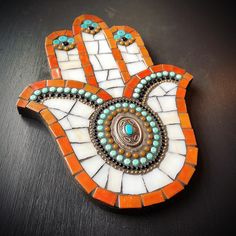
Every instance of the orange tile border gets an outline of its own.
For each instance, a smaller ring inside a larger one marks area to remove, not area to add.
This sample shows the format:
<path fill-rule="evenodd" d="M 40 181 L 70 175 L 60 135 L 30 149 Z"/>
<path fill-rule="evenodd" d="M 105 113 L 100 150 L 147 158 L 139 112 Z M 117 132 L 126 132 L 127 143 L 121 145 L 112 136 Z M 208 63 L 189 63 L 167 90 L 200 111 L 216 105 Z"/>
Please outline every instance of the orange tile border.
<path fill-rule="evenodd" d="M 66 136 L 66 134 L 59 123 L 57 122 L 54 123 L 50 125 L 49 124 L 49 129 L 51 133 L 52 133 L 55 138 Z"/>
<path fill-rule="evenodd" d="M 195 168 L 187 164 L 185 164 L 179 173 L 177 177 L 177 179 L 186 185 L 188 184 L 192 176 L 195 171 Z"/>
<path fill-rule="evenodd" d="M 176 100 L 177 108 L 179 113 L 183 113 L 187 112 L 187 107 L 185 101 L 185 99 L 183 98 L 177 98 Z"/>
<path fill-rule="evenodd" d="M 141 196 L 143 203 L 144 206 L 148 206 L 160 203 L 165 201 L 165 199 L 162 192 L 161 191 L 160 189 L 159 191 L 149 192 L 151 193 L 142 194 Z"/>
<path fill-rule="evenodd" d="M 142 207 L 141 196 L 139 195 L 119 195 L 119 203 L 118 203 L 120 208 L 140 208 Z"/>
<path fill-rule="evenodd" d="M 85 171 L 80 172 L 78 175 L 77 174 L 75 178 L 76 180 L 88 194 L 92 192 L 97 186 L 97 185 Z"/>
<path fill-rule="evenodd" d="M 74 152 L 73 151 L 73 150 L 69 141 L 67 137 L 59 137 L 61 138 L 57 138 L 56 141 L 59 146 L 60 149 L 64 157 L 65 156 L 66 156 Z"/>
<path fill-rule="evenodd" d="M 197 165 L 198 152 L 198 148 L 193 146 L 187 146 L 186 162 L 193 165 Z"/>
<path fill-rule="evenodd" d="M 19 98 L 17 101 L 16 105 L 18 109 L 19 111 L 19 109 L 23 109 L 27 106 L 28 102 L 27 100 L 22 100 L 24 99 Z"/>
<path fill-rule="evenodd" d="M 26 107 L 31 110 L 38 113 L 38 112 L 43 111 L 41 110 L 48 108 L 42 104 L 37 103 L 33 101 L 31 101 L 31 103 L 30 101 Z"/>
<path fill-rule="evenodd" d="M 176 98 L 185 98 L 186 93 L 186 89 L 179 87 L 178 87 L 176 95 Z"/>
<path fill-rule="evenodd" d="M 93 198 L 94 198 L 103 202 L 104 203 L 109 204 L 107 205 L 113 206 L 115 205 L 118 195 L 115 193 L 99 187 L 97 189 L 96 187 L 95 193 L 94 191 Z"/>
<path fill-rule="evenodd" d="M 191 124 L 190 119 L 188 113 L 178 113 L 180 119 L 180 123 L 182 128 L 191 128 Z"/>
<path fill-rule="evenodd" d="M 22 92 L 19 96 L 19 98 L 22 98 L 26 100 L 32 95 L 33 91 L 33 89 L 29 86 L 27 86 Z"/>
<path fill-rule="evenodd" d="M 88 84 L 85 84 L 84 89 L 85 90 L 92 93 L 96 94 L 100 89 L 100 88 L 92 86 Z"/>
<path fill-rule="evenodd" d="M 53 114 L 47 109 L 45 109 L 41 111 L 40 114 L 45 122 L 49 125 L 53 124 L 53 123 L 57 122 L 57 120 Z"/>
<path fill-rule="evenodd" d="M 156 73 L 162 71 L 163 69 L 163 65 L 161 64 L 157 65 L 155 65 L 150 67 L 151 70 Z"/>
<path fill-rule="evenodd" d="M 67 81 L 63 80 L 47 80 L 47 86 L 49 87 L 53 86 L 51 87 L 64 87 L 65 86 L 65 82 Z"/>
<path fill-rule="evenodd" d="M 112 98 L 112 96 L 104 90 L 100 89 L 97 93 L 97 96 L 101 98 L 105 101 L 111 100 Z"/>
<path fill-rule="evenodd" d="M 193 129 L 183 129 L 183 132 L 186 140 L 186 144 L 189 145 L 197 145 L 194 132 Z"/>
<path fill-rule="evenodd" d="M 183 185 L 178 181 L 176 180 L 174 181 L 168 185 L 162 188 L 162 190 L 164 194 L 168 199 L 172 197 L 184 189 Z"/>
<path fill-rule="evenodd" d="M 65 83 L 66 81 L 65 87 L 68 87 L 80 89 L 84 88 L 85 84 L 83 82 L 71 80 L 66 80 Z"/>
<path fill-rule="evenodd" d="M 76 156 L 73 152 L 72 154 L 71 154 L 67 156 L 65 156 L 65 161 L 72 175 L 74 175 L 78 173 L 79 171 L 83 170 L 83 169 Z"/>

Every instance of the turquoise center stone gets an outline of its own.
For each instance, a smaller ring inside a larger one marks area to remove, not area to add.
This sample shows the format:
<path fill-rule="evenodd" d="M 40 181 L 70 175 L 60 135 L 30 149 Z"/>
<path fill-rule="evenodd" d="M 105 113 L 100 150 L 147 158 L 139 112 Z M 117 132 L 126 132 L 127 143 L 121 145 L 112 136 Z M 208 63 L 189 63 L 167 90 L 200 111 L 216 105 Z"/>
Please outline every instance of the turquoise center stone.
<path fill-rule="evenodd" d="M 134 133 L 134 130 L 132 125 L 130 124 L 126 124 L 125 127 L 125 133 L 130 136 L 131 135 Z"/>

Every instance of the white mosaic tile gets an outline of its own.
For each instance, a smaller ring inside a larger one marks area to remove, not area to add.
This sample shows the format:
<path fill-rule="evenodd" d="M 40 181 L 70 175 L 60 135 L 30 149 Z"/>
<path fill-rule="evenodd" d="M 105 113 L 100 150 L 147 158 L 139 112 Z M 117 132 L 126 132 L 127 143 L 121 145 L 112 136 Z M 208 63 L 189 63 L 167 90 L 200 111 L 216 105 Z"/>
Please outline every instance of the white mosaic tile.
<path fill-rule="evenodd" d="M 108 178 L 108 175 L 110 167 L 109 165 L 105 163 L 102 167 L 93 178 L 93 179 L 100 187 L 105 188 Z"/>
<path fill-rule="evenodd" d="M 186 155 L 186 145 L 185 141 L 181 140 L 172 140 L 170 139 L 168 143 L 168 152 L 178 153 L 179 154 Z"/>
<path fill-rule="evenodd" d="M 139 48 L 137 44 L 138 43 L 133 42 L 135 43 L 133 43 L 130 45 L 126 47 L 128 53 L 132 54 L 136 54 L 140 52 Z"/>
<path fill-rule="evenodd" d="M 70 142 L 79 142 L 77 143 L 91 142 L 90 136 L 88 130 L 88 128 L 78 128 L 80 129 L 75 129 L 67 130 L 66 133 Z"/>
<path fill-rule="evenodd" d="M 95 76 L 97 80 L 98 83 L 106 80 L 108 75 L 108 71 L 106 70 L 102 70 L 104 71 L 95 71 Z"/>
<path fill-rule="evenodd" d="M 110 88 L 106 90 L 111 96 L 116 97 L 122 97 L 123 93 L 124 87 L 120 87 L 116 88 Z"/>
<path fill-rule="evenodd" d="M 108 80 L 116 79 L 121 78 L 121 73 L 120 75 L 119 69 L 112 69 L 114 70 L 109 70 Z"/>
<path fill-rule="evenodd" d="M 149 99 L 148 97 L 147 103 L 154 112 L 161 112 L 162 110 L 160 105 L 159 102 L 156 97 L 150 97 Z"/>
<path fill-rule="evenodd" d="M 112 54 L 98 54 L 97 57 L 99 61 L 102 66 L 103 69 L 113 69 L 118 68 L 117 64 Z"/>
<path fill-rule="evenodd" d="M 177 110 L 175 98 L 175 96 L 165 96 L 161 97 L 158 97 L 158 100 L 163 111 L 170 111 Z"/>
<path fill-rule="evenodd" d="M 64 130 L 71 129 L 70 123 L 69 122 L 66 116 L 64 119 L 63 117 L 63 119 L 59 121 L 59 123 L 62 127 Z"/>
<path fill-rule="evenodd" d="M 133 175 L 124 173 L 123 175 L 122 184 L 122 190 L 123 194 L 139 194 L 146 193 L 147 191 L 145 187 L 144 182 L 141 175 Z"/>
<path fill-rule="evenodd" d="M 68 57 L 67 51 L 66 51 L 55 49 L 55 51 L 58 62 L 64 61 L 68 61 L 69 58 Z"/>
<path fill-rule="evenodd" d="M 69 121 L 72 128 L 78 128 L 89 127 L 89 120 L 85 118 L 80 117 L 72 115 L 68 115 L 68 121 Z"/>
<path fill-rule="evenodd" d="M 67 70 L 61 71 L 61 72 L 63 79 L 68 80 L 73 80 L 80 81 L 85 83 L 86 81 L 86 79 L 85 74 L 83 69 L 69 69 L 71 70 Z"/>
<path fill-rule="evenodd" d="M 79 144 L 75 143 L 77 144 L 72 144 L 72 147 L 75 153 L 75 154 L 79 160 L 80 160 L 90 157 L 95 156 L 97 153 L 97 151 L 92 143 L 85 143 Z"/>
<path fill-rule="evenodd" d="M 174 124 L 176 125 L 168 125 L 166 126 L 167 130 L 167 134 L 170 140 L 171 139 L 179 139 L 184 140 L 185 138 L 182 130 L 180 125 L 178 124 Z"/>
<path fill-rule="evenodd" d="M 69 55 L 69 60 L 72 61 L 78 61 L 76 60 L 80 61 L 79 55 Z"/>
<path fill-rule="evenodd" d="M 135 54 L 130 54 L 123 52 L 122 55 L 123 59 L 126 63 L 130 63 L 139 61 L 139 59 L 137 55 Z"/>
<path fill-rule="evenodd" d="M 102 82 L 99 83 L 99 86 L 104 89 L 105 89 L 105 90 L 109 88 L 122 87 L 124 84 L 122 80 L 120 79 L 113 79 L 115 80 L 110 80 Z"/>
<path fill-rule="evenodd" d="M 104 31 L 101 30 L 101 31 L 94 35 L 94 40 L 101 40 L 105 39 Z"/>
<path fill-rule="evenodd" d="M 108 190 L 115 192 L 121 192 L 121 187 L 123 172 L 112 167 L 110 167 L 109 174 L 108 182 L 107 187 Z"/>
<path fill-rule="evenodd" d="M 53 99 L 49 99 L 44 101 L 43 104 L 48 107 L 51 108 L 57 109 L 64 112 L 68 113 L 70 111 L 72 107 L 75 103 L 75 101 L 74 100 L 66 99 L 55 98 Z"/>
<path fill-rule="evenodd" d="M 148 97 L 160 96 L 164 96 L 166 93 L 160 86 L 159 84 L 158 86 L 157 86 L 149 93 Z"/>
<path fill-rule="evenodd" d="M 94 55 L 89 55 L 89 58 L 94 70 L 96 71 L 97 70 L 102 70 L 102 68 L 96 56 Z"/>
<path fill-rule="evenodd" d="M 66 53 L 69 55 L 78 55 L 78 50 L 79 49 L 75 48 L 70 50 Z"/>
<path fill-rule="evenodd" d="M 62 111 L 50 108 L 51 109 L 49 109 L 52 114 L 59 120 L 65 117 L 66 115 L 67 117 L 67 113 L 63 112 Z"/>
<path fill-rule="evenodd" d="M 98 54 L 98 42 L 97 41 L 94 41 L 90 42 L 85 42 L 85 44 L 88 54 L 91 55 Z"/>
<path fill-rule="evenodd" d="M 179 117 L 177 111 L 172 111 L 168 112 L 159 112 L 158 114 L 162 121 L 164 125 L 173 124 L 181 123 L 180 122 Z"/>
<path fill-rule="evenodd" d="M 173 89 L 177 87 L 177 84 L 170 82 L 164 82 L 160 84 L 161 88 L 166 92 L 168 92 Z"/>
<path fill-rule="evenodd" d="M 73 61 L 59 62 L 59 66 L 61 70 L 66 70 L 78 68 L 81 68 L 81 62 L 77 60 L 78 61 Z"/>
<path fill-rule="evenodd" d="M 111 50 L 106 40 L 99 40 L 99 53 L 111 53 Z"/>
<path fill-rule="evenodd" d="M 87 42 L 88 41 L 94 41 L 94 36 L 91 34 L 82 32 L 82 35 L 83 41 Z"/>
<path fill-rule="evenodd" d="M 139 61 L 139 62 L 130 63 L 126 64 L 128 71 L 130 75 L 134 75 L 146 69 L 147 67 L 143 61 Z"/>
<path fill-rule="evenodd" d="M 77 101 L 75 105 L 73 107 L 71 111 L 71 114 L 77 115 L 85 118 L 89 118 L 94 111 L 94 109 L 88 105 L 85 104 L 79 101 Z"/>

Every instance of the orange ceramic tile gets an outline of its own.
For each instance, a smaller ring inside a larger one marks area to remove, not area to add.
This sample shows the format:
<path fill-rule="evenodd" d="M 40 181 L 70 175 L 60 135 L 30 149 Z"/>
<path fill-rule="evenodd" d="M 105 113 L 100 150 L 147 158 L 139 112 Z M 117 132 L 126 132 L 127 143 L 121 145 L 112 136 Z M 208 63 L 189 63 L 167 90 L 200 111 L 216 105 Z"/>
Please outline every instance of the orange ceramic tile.
<path fill-rule="evenodd" d="M 66 35 L 67 30 L 63 29 L 65 30 L 60 30 L 55 32 L 59 35 L 58 36 Z"/>
<path fill-rule="evenodd" d="M 183 129 L 183 131 L 186 141 L 187 145 L 196 145 L 196 141 L 193 129 Z"/>
<path fill-rule="evenodd" d="M 134 90 L 134 88 L 131 88 L 127 86 L 124 88 L 123 95 L 123 96 L 127 98 L 131 98 Z"/>
<path fill-rule="evenodd" d="M 89 92 L 96 94 L 100 88 L 94 86 L 88 85 L 90 84 L 85 84 L 85 85 L 84 89 Z"/>
<path fill-rule="evenodd" d="M 135 32 L 139 35 L 137 31 L 133 28 L 129 26 L 124 26 L 124 31 L 130 33 L 134 33 Z"/>
<path fill-rule="evenodd" d="M 108 93 L 105 91 L 101 89 L 100 89 L 97 94 L 97 96 L 101 98 L 105 101 L 111 100 L 112 98 L 112 96 Z"/>
<path fill-rule="evenodd" d="M 119 195 L 119 207 L 122 208 L 141 208 L 142 206 L 141 198 L 140 195 Z"/>
<path fill-rule="evenodd" d="M 159 65 L 151 66 L 152 71 L 155 72 L 159 72 L 163 70 L 162 65 L 162 64 Z"/>
<path fill-rule="evenodd" d="M 53 124 L 53 123 L 57 122 L 57 120 L 54 116 L 48 109 L 45 109 L 40 112 L 40 113 L 45 122 L 49 125 Z"/>
<path fill-rule="evenodd" d="M 74 175 L 83 169 L 74 153 L 71 154 L 65 157 L 65 160 L 68 167 L 72 175 Z"/>
<path fill-rule="evenodd" d="M 93 75 L 95 74 L 88 76 L 87 79 L 87 83 L 93 86 L 98 86 L 98 84 L 95 76 Z"/>
<path fill-rule="evenodd" d="M 98 23 L 102 23 L 104 21 L 102 19 L 94 15 L 88 14 L 86 14 L 85 17 L 85 19 L 89 19 L 93 21 Z"/>
<path fill-rule="evenodd" d="M 150 56 L 146 57 L 143 58 L 147 66 L 149 67 L 153 65 L 153 62 Z"/>
<path fill-rule="evenodd" d="M 143 194 L 141 196 L 143 203 L 144 206 L 149 206 L 155 204 L 160 203 L 165 201 L 164 197 L 161 191 L 154 191 L 154 192 Z"/>
<path fill-rule="evenodd" d="M 27 100 L 28 100 L 31 95 L 32 95 L 33 91 L 33 89 L 32 88 L 28 86 L 29 87 L 26 87 L 23 91 L 19 96 L 19 97 L 24 99 Z"/>
<path fill-rule="evenodd" d="M 112 48 L 117 48 L 117 46 L 116 41 L 110 38 L 109 37 L 108 41 L 110 48 L 111 48 L 114 49 Z"/>
<path fill-rule="evenodd" d="M 83 171 L 79 173 L 75 178 L 87 193 L 91 193 L 97 186 L 96 184 L 89 176 L 86 172 Z"/>
<path fill-rule="evenodd" d="M 42 89 L 42 88 L 46 87 L 46 80 L 42 80 L 44 81 L 40 81 L 34 82 L 34 83 L 29 86 L 34 90 Z"/>
<path fill-rule="evenodd" d="M 104 29 L 104 32 L 107 38 L 111 40 L 115 41 L 113 38 L 113 34 L 112 33 L 108 28 L 106 24 L 104 23 L 106 27 L 107 28 L 103 28 L 103 23 L 101 23 L 99 24 L 102 29 Z"/>
<path fill-rule="evenodd" d="M 184 98 L 186 93 L 186 89 L 179 87 L 178 87 L 176 95 L 177 98 Z"/>
<path fill-rule="evenodd" d="M 50 45 L 49 44 L 46 48 L 46 55 L 49 56 L 55 55 L 55 51 L 54 46 Z"/>
<path fill-rule="evenodd" d="M 185 164 L 178 175 L 177 179 L 186 185 L 188 184 L 192 176 L 195 171 L 195 168 L 187 164 Z"/>
<path fill-rule="evenodd" d="M 93 74 L 93 69 L 92 65 L 89 64 L 89 65 L 84 66 L 83 68 L 86 76 L 94 75 Z"/>
<path fill-rule="evenodd" d="M 65 83 L 65 81 L 63 80 L 47 80 L 47 86 L 50 87 L 64 87 Z"/>
<path fill-rule="evenodd" d="M 185 72 L 185 70 L 175 66 L 173 66 L 173 71 L 177 74 L 181 74 L 182 76 Z"/>
<path fill-rule="evenodd" d="M 193 78 L 193 77 L 190 73 L 186 72 L 183 76 L 183 78 L 189 80 L 187 81 L 191 81 Z"/>
<path fill-rule="evenodd" d="M 129 81 L 130 81 L 131 78 L 129 73 L 124 71 L 123 71 L 121 75 L 122 75 L 123 82 L 126 83 Z"/>
<path fill-rule="evenodd" d="M 16 106 L 19 108 L 25 108 L 28 103 L 28 100 L 24 100 L 19 98 L 17 101 Z"/>
<path fill-rule="evenodd" d="M 58 62 L 56 56 L 52 55 L 53 56 L 49 56 L 48 59 L 49 66 L 51 69 L 56 68 L 58 68 L 59 67 Z"/>
<path fill-rule="evenodd" d="M 67 80 L 66 83 L 65 87 L 74 88 L 80 89 L 83 88 L 85 84 L 83 82 L 71 80 Z"/>
<path fill-rule="evenodd" d="M 180 80 L 179 85 L 181 87 L 186 88 L 191 80 L 192 80 L 193 76 L 190 74 L 186 72 L 183 77 L 184 78 Z"/>
<path fill-rule="evenodd" d="M 27 108 L 35 112 L 39 112 L 47 107 L 42 104 L 38 103 L 37 103 L 33 101 L 32 101 L 28 103 Z"/>
<path fill-rule="evenodd" d="M 66 31 L 65 35 L 69 37 L 73 37 L 73 32 L 70 30 L 66 30 Z"/>
<path fill-rule="evenodd" d="M 198 149 L 197 147 L 189 146 L 187 146 L 186 162 L 190 164 L 197 165 Z"/>
<path fill-rule="evenodd" d="M 168 198 L 168 199 L 172 197 L 176 194 L 184 189 L 183 185 L 178 181 L 176 180 L 174 181 L 170 184 L 162 188 L 163 193 L 165 194 L 166 198 Z"/>
<path fill-rule="evenodd" d="M 184 99 L 182 98 L 177 98 L 176 100 L 178 112 L 185 113 L 183 112 L 187 112 L 186 104 Z"/>
<path fill-rule="evenodd" d="M 84 52 L 79 54 L 82 66 L 90 65 L 89 57 L 88 56 L 87 52 Z"/>
<path fill-rule="evenodd" d="M 63 129 L 59 123 L 58 122 L 51 124 L 49 127 L 49 129 L 55 138 L 62 137 L 62 136 L 66 136 L 66 135 Z"/>
<path fill-rule="evenodd" d="M 136 42 L 139 47 L 144 46 L 144 43 L 141 37 L 137 36 L 136 35 L 135 40 Z"/>
<path fill-rule="evenodd" d="M 62 76 L 59 68 L 53 68 L 55 69 L 51 69 L 51 75 L 52 79 L 62 79 Z"/>
<path fill-rule="evenodd" d="M 191 124 L 188 113 L 180 113 L 178 114 L 180 119 L 182 129 L 183 128 L 191 128 Z"/>
<path fill-rule="evenodd" d="M 93 195 L 94 198 L 103 202 L 104 203 L 105 203 L 111 206 L 114 206 L 116 202 L 117 198 L 117 194 L 115 194 L 115 193 L 99 187 L 97 187 Z"/>
<path fill-rule="evenodd" d="M 81 26 L 79 25 L 74 25 L 73 24 L 72 29 L 74 33 L 74 35 L 75 35 L 81 32 Z"/>
<path fill-rule="evenodd" d="M 58 32 L 52 32 L 51 34 L 47 36 L 47 38 L 53 40 L 59 36 L 57 33 Z"/>
<path fill-rule="evenodd" d="M 66 156 L 74 152 L 73 151 L 73 150 L 69 141 L 67 137 L 59 137 L 61 138 L 57 138 L 56 141 L 59 146 L 61 153 L 62 151 L 63 156 Z"/>
<path fill-rule="evenodd" d="M 145 57 L 149 57 L 149 54 L 146 48 L 144 47 L 140 47 L 140 50 L 144 58 Z"/>
<path fill-rule="evenodd" d="M 118 48 L 113 48 L 112 51 L 113 57 L 114 55 L 115 60 L 122 60 L 123 59 L 121 53 Z"/>
<path fill-rule="evenodd" d="M 123 60 L 119 60 L 121 61 L 117 61 L 117 63 L 122 74 L 123 71 L 126 72 L 128 71 L 125 63 Z"/>
<path fill-rule="evenodd" d="M 143 71 L 138 73 L 137 75 L 141 78 L 143 78 L 150 75 L 151 73 L 152 75 L 152 71 L 151 71 L 148 69 L 147 69 Z"/>
<path fill-rule="evenodd" d="M 133 76 L 127 84 L 127 86 L 131 88 L 135 88 L 139 82 L 140 80 L 140 78 L 136 76 L 134 76 L 134 78 Z"/>
<path fill-rule="evenodd" d="M 52 45 L 53 40 L 47 37 L 46 36 L 45 42 L 45 46 L 50 45 Z"/>
<path fill-rule="evenodd" d="M 114 33 L 117 31 L 118 31 L 118 26 L 112 26 L 110 29 L 111 32 Z"/>
<path fill-rule="evenodd" d="M 173 71 L 173 65 L 163 64 L 162 68 L 164 69 L 162 70 L 169 71 Z"/>

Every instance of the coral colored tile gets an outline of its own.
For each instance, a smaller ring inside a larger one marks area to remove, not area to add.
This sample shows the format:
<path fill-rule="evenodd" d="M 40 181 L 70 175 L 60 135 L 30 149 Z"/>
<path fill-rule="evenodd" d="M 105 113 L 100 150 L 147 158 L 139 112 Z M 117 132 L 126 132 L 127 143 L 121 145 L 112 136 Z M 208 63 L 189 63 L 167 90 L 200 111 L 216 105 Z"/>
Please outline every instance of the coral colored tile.
<path fill-rule="evenodd" d="M 57 79 L 59 80 L 47 80 L 47 86 L 49 87 L 53 86 L 51 87 L 64 87 L 65 83 L 65 81 L 63 80 Z"/>
<path fill-rule="evenodd" d="M 84 71 L 87 77 L 88 76 L 95 74 L 93 73 L 93 69 L 92 65 L 87 65 L 83 67 Z"/>
<path fill-rule="evenodd" d="M 28 100 L 18 99 L 16 105 L 18 108 L 25 108 L 28 103 Z"/>
<path fill-rule="evenodd" d="M 122 72 L 125 71 L 123 72 L 128 72 L 125 62 L 122 60 L 118 61 L 117 61 L 120 71 Z"/>
<path fill-rule="evenodd" d="M 152 75 L 152 71 L 148 70 L 150 69 L 145 69 L 147 70 L 142 71 L 137 74 L 140 78 L 143 78 L 150 75 L 151 73 Z"/>
<path fill-rule="evenodd" d="M 95 182 L 90 178 L 88 174 L 83 171 L 82 172 L 78 174 L 75 178 L 80 184 L 87 193 L 91 193 L 97 186 Z"/>
<path fill-rule="evenodd" d="M 147 66 L 149 67 L 153 65 L 153 62 L 150 56 L 142 58 L 144 59 Z"/>
<path fill-rule="evenodd" d="M 80 37 L 76 37 L 77 39 L 78 45 L 77 43 L 77 48 L 80 53 L 85 52 L 86 52 L 86 48 L 84 44 L 80 42 L 82 42 L 82 39 L 80 35 L 77 35 Z"/>
<path fill-rule="evenodd" d="M 56 68 L 58 68 L 59 67 L 58 62 L 56 56 L 53 55 L 48 57 L 48 62 L 49 66 L 51 69 Z"/>
<path fill-rule="evenodd" d="M 39 112 L 44 109 L 47 107 L 42 104 L 38 103 L 37 103 L 33 101 L 31 101 L 27 106 L 27 108 L 35 112 Z"/>
<path fill-rule="evenodd" d="M 55 138 L 61 137 L 66 135 L 63 129 L 59 123 L 57 122 L 52 124 L 49 126 L 49 129 L 52 133 Z"/>
<path fill-rule="evenodd" d="M 179 85 L 180 87 L 187 88 L 188 84 L 189 84 L 193 77 L 192 75 L 186 72 L 183 77 L 184 78 L 180 80 Z"/>
<path fill-rule="evenodd" d="M 129 26 L 124 26 L 125 33 L 126 32 L 131 33 L 134 32 L 132 33 L 136 32 L 137 34 L 137 31 L 133 28 Z"/>
<path fill-rule="evenodd" d="M 179 113 L 180 123 L 181 121 L 181 127 L 184 128 L 191 128 L 191 124 L 188 113 Z"/>
<path fill-rule="evenodd" d="M 66 31 L 65 35 L 69 37 L 73 37 L 73 32 L 70 30 L 66 30 Z"/>
<path fill-rule="evenodd" d="M 90 84 L 85 84 L 85 85 L 84 89 L 89 92 L 96 94 L 100 88 L 89 85 Z"/>
<path fill-rule="evenodd" d="M 54 116 L 48 109 L 45 109 L 40 112 L 40 113 L 45 122 L 49 125 L 51 125 L 51 124 L 56 122 L 57 120 Z"/>
<path fill-rule="evenodd" d="M 135 38 L 136 42 L 139 47 L 144 46 L 144 43 L 141 37 L 137 36 Z"/>
<path fill-rule="evenodd" d="M 89 57 L 88 56 L 87 52 L 84 52 L 79 54 L 82 66 L 90 65 Z"/>
<path fill-rule="evenodd" d="M 114 193 L 105 189 L 98 187 L 95 191 L 93 195 L 94 198 L 103 202 L 104 203 L 109 204 L 107 205 L 113 206 L 115 205 L 117 198 L 117 194 Z"/>
<path fill-rule="evenodd" d="M 96 78 L 94 75 L 95 74 L 88 76 L 87 79 L 87 83 L 93 86 L 97 86 L 96 87 L 98 86 Z"/>
<path fill-rule="evenodd" d="M 118 26 L 112 26 L 110 29 L 111 32 L 114 33 L 117 31 L 118 31 Z"/>
<path fill-rule="evenodd" d="M 185 72 L 185 70 L 181 68 L 174 66 L 173 67 L 173 71 L 177 74 L 181 74 L 182 76 Z"/>
<path fill-rule="evenodd" d="M 123 71 L 121 74 L 123 79 L 123 82 L 126 83 L 131 79 L 130 74 L 127 72 Z"/>
<path fill-rule="evenodd" d="M 176 95 L 177 98 L 184 98 L 186 93 L 186 89 L 179 87 L 178 87 Z"/>
<path fill-rule="evenodd" d="M 81 26 L 79 25 L 73 25 L 72 28 L 74 36 L 75 35 L 79 34 L 81 31 Z"/>
<path fill-rule="evenodd" d="M 72 175 L 76 174 L 77 173 L 83 169 L 74 153 L 71 154 L 65 157 L 65 160 L 68 167 Z"/>
<path fill-rule="evenodd" d="M 73 151 L 73 150 L 69 141 L 67 137 L 61 137 L 57 139 L 56 140 L 56 141 L 59 146 L 61 153 L 62 151 L 63 156 L 66 156 L 74 152 Z"/>
<path fill-rule="evenodd" d="M 46 46 L 46 52 L 47 56 L 55 55 L 55 51 L 54 46 L 50 45 Z"/>
<path fill-rule="evenodd" d="M 176 180 L 175 181 L 168 185 L 162 188 L 162 190 L 165 195 L 168 199 L 172 197 L 176 194 L 184 189 L 184 188 L 180 182 Z"/>
<path fill-rule="evenodd" d="M 29 86 L 34 90 L 42 89 L 42 88 L 46 87 L 46 80 L 42 80 L 44 81 L 40 81 L 34 82 L 34 83 Z"/>
<path fill-rule="evenodd" d="M 112 40 L 115 41 L 113 38 L 113 35 L 111 31 L 107 28 L 104 28 L 104 30 L 106 37 L 107 38 Z M 100 27 L 103 28 L 101 25 L 100 23 Z M 105 26 L 107 27 L 107 25 Z"/>
<path fill-rule="evenodd" d="M 184 112 L 182 113 L 187 112 L 187 109 L 185 101 L 183 98 L 177 98 L 176 100 L 178 112 Z"/>
<path fill-rule="evenodd" d="M 173 65 L 163 64 L 162 68 L 163 66 L 163 70 L 168 71 L 173 71 Z"/>
<path fill-rule="evenodd" d="M 112 51 L 113 57 L 114 55 L 115 60 L 122 60 L 123 59 L 120 51 L 118 48 L 113 48 Z"/>
<path fill-rule="evenodd" d="M 45 46 L 50 45 L 52 45 L 53 40 L 47 37 L 45 39 Z"/>
<path fill-rule="evenodd" d="M 51 69 L 51 75 L 52 79 L 62 79 L 62 77 L 61 72 L 59 68 L 53 68 L 55 69 Z"/>
<path fill-rule="evenodd" d="M 152 71 L 155 72 L 159 72 L 163 70 L 162 65 L 162 64 L 158 65 L 151 66 Z"/>
<path fill-rule="evenodd" d="M 134 88 L 129 88 L 131 87 L 126 86 L 123 92 L 123 96 L 127 98 L 131 98 L 134 90 Z"/>
<path fill-rule="evenodd" d="M 134 76 L 134 78 L 133 76 L 127 84 L 127 86 L 131 88 L 135 88 L 140 81 L 140 78 L 136 76 Z"/>
<path fill-rule="evenodd" d="M 100 89 L 97 94 L 97 96 L 101 98 L 105 101 L 111 100 L 112 98 L 112 96 L 108 93 L 105 91 L 101 89 Z"/>
<path fill-rule="evenodd" d="M 19 96 L 19 97 L 24 99 L 27 100 L 28 100 L 31 95 L 32 95 L 33 91 L 33 89 L 32 88 L 28 86 L 29 87 L 26 87 L 23 91 Z"/>
<path fill-rule="evenodd" d="M 47 36 L 47 38 L 53 40 L 59 36 L 57 33 L 58 32 L 52 32 L 51 34 Z"/>
<path fill-rule="evenodd" d="M 108 38 L 108 42 L 111 49 L 116 48 L 117 48 L 117 44 L 115 40 L 111 38 Z"/>
<path fill-rule="evenodd" d="M 140 195 L 119 195 L 119 207 L 122 208 L 141 208 L 142 206 L 141 198 Z"/>
<path fill-rule="evenodd" d="M 194 165 L 197 165 L 198 149 L 197 147 L 189 146 L 187 146 L 186 162 Z"/>
<path fill-rule="evenodd" d="M 196 141 L 193 129 L 183 129 L 183 131 L 186 141 L 187 145 L 196 145 Z"/>
<path fill-rule="evenodd" d="M 191 81 L 193 78 L 193 77 L 190 73 L 186 72 L 183 76 L 183 78 L 189 80 L 187 81 Z"/>
<path fill-rule="evenodd" d="M 177 179 L 181 181 L 183 183 L 187 185 L 189 182 L 194 172 L 195 172 L 195 168 L 187 164 L 185 164 L 178 175 Z"/>
<path fill-rule="evenodd" d="M 140 47 L 140 50 L 144 58 L 145 57 L 149 57 L 149 53 L 147 49 L 144 47 Z"/>
<path fill-rule="evenodd" d="M 61 31 L 56 31 L 56 32 L 59 36 L 66 35 L 67 30 L 59 30 Z"/>
<path fill-rule="evenodd" d="M 144 206 L 149 206 L 155 204 L 160 203 L 165 201 L 164 197 L 161 191 L 154 191 L 154 192 L 143 194 L 141 196 L 143 203 Z"/>
<path fill-rule="evenodd" d="M 71 80 L 67 80 L 66 83 L 65 87 L 74 88 L 80 89 L 84 87 L 85 85 L 83 82 Z"/>

